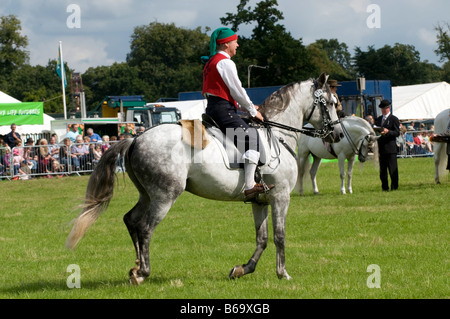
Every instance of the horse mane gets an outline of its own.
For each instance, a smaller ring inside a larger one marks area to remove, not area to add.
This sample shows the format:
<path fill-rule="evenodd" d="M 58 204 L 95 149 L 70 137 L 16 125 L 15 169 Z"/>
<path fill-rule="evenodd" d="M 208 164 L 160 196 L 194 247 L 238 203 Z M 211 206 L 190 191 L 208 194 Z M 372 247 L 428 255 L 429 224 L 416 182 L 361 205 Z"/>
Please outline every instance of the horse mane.
<path fill-rule="evenodd" d="M 272 118 L 278 114 L 284 112 L 291 103 L 292 95 L 294 89 L 297 84 L 301 91 L 301 87 L 302 81 L 299 82 L 293 82 L 282 87 L 273 93 L 263 101 L 259 107 L 260 113 L 266 118 Z M 314 82 L 313 78 L 303 82 Z"/>

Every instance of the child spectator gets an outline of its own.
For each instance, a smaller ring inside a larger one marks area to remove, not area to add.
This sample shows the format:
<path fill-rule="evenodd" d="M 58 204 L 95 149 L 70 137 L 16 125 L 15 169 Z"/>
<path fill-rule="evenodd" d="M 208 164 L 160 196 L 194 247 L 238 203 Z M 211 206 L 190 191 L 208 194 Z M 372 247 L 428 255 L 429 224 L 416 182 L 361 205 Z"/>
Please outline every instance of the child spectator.
<path fill-rule="evenodd" d="M 99 161 L 102 155 L 102 148 L 101 150 L 102 145 L 97 143 L 96 145 L 95 143 L 93 150 L 92 148 L 93 158 L 93 165 L 95 166 Z"/>
<path fill-rule="evenodd" d="M 102 138 L 103 143 L 102 146 L 102 153 L 103 153 L 108 149 L 109 149 L 110 146 L 109 141 L 110 139 L 108 135 L 104 135 Z"/>
<path fill-rule="evenodd" d="M 3 161 L 4 165 L 5 174 L 9 175 L 10 173 L 10 167 L 11 153 L 10 155 L 11 150 L 8 145 L 6 148 L 5 146 L 5 153 L 3 157 Z"/>
<path fill-rule="evenodd" d="M 89 149 L 87 145 L 83 143 L 83 139 L 81 135 L 78 135 L 76 139 L 76 143 L 72 146 L 71 151 L 72 155 L 76 155 L 80 163 L 82 169 L 85 170 L 87 169 L 86 165 L 87 166 L 89 154 Z"/>
<path fill-rule="evenodd" d="M 64 168 L 57 159 L 52 162 L 52 166 L 51 171 L 52 173 L 56 173 L 58 177 L 62 177 L 65 175 L 61 174 L 64 172 Z"/>
<path fill-rule="evenodd" d="M 21 156 L 18 148 L 14 148 L 13 151 L 13 162 L 12 160 L 13 166 L 13 172 L 14 176 L 20 175 L 19 174 L 19 173 L 24 174 L 21 170 L 21 168 L 20 170 L 21 164 L 24 160 L 23 156 L 22 155 Z"/>
<path fill-rule="evenodd" d="M 50 170 L 51 166 L 51 162 L 53 159 L 50 154 L 47 140 L 43 138 L 39 142 L 40 148 L 39 146 L 38 157 L 38 161 L 39 173 L 48 173 Z"/>

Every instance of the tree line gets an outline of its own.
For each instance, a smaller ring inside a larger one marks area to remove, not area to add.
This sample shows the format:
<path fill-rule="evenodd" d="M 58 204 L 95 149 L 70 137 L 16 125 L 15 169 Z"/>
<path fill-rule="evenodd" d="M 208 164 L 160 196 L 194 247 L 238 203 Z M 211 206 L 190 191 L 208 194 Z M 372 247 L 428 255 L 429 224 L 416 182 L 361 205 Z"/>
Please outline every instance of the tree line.
<path fill-rule="evenodd" d="M 239 36 L 239 54 L 234 57 L 243 86 L 247 87 L 247 74 L 249 65 L 269 66 L 265 69 L 255 68 L 251 70 L 251 87 L 281 85 L 318 76 L 322 72 L 326 72 L 333 78 L 341 81 L 352 80 L 361 75 L 368 79 L 391 80 L 393 86 L 417 84 L 444 81 L 450 82 L 450 23 L 436 25 L 436 54 L 445 65 L 441 67 L 420 59 L 420 53 L 411 45 L 397 43 L 393 46 L 387 45 L 377 49 L 373 45 L 365 49 L 356 47 L 352 56 L 347 45 L 336 39 L 319 39 L 308 45 L 304 45 L 302 39 L 295 39 L 281 23 L 284 14 L 278 10 L 277 0 L 264 0 L 257 3 L 254 8 L 248 6 L 249 0 L 241 0 L 235 13 L 228 13 L 220 19 L 221 23 L 237 32 L 244 24 L 254 26 L 250 37 Z M 130 50 L 125 61 L 107 66 L 90 67 L 82 75 L 88 111 L 94 108 L 108 95 L 144 95 L 147 101 L 154 101 L 162 97 L 177 97 L 179 92 L 200 91 L 202 87 L 202 76 L 203 64 L 199 58 L 209 52 L 209 28 L 186 29 L 178 27 L 173 23 L 152 22 L 147 25 L 137 26 L 131 36 Z M 0 17 L 0 90 L 22 101 L 44 101 L 44 112 L 49 113 L 62 113 L 62 103 L 60 81 L 56 74 L 56 59 L 50 59 L 46 66 L 33 66 L 29 65 L 28 38 L 21 34 L 21 21 L 13 15 Z M 66 75 L 69 82 L 73 71 L 65 62 Z M 70 97 L 70 84 L 65 94 Z"/>

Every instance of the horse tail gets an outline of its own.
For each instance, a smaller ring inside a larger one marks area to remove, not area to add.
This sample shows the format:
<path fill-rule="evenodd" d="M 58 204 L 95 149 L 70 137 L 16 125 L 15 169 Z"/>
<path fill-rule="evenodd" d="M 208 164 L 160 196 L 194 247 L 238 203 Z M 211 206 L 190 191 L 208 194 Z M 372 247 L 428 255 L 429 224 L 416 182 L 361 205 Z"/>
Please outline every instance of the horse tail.
<path fill-rule="evenodd" d="M 84 203 L 82 206 L 82 211 L 78 217 L 73 220 L 73 227 L 66 241 L 66 247 L 69 249 L 74 249 L 87 230 L 107 208 L 113 195 L 114 187 L 116 176 L 115 172 L 117 163 L 118 155 L 123 159 L 133 142 L 135 141 L 131 139 L 125 139 L 111 146 L 102 156 L 90 177 L 87 188 Z"/>

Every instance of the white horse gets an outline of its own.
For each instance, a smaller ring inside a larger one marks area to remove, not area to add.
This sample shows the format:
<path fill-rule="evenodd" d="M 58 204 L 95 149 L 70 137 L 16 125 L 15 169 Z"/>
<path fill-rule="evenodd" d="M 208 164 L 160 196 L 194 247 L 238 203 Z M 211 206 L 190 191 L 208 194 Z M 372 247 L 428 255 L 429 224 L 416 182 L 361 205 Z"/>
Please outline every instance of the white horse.
<path fill-rule="evenodd" d="M 447 143 L 434 142 L 434 152 L 435 174 L 435 180 L 436 184 L 440 184 L 440 178 L 444 177 L 448 172 L 446 169 L 448 159 L 447 150 Z M 438 114 L 435 119 L 434 124 L 435 134 L 441 134 L 445 132 L 449 129 L 450 125 L 450 109 L 446 109 Z"/>
<path fill-rule="evenodd" d="M 180 194 L 185 190 L 202 197 L 217 200 L 242 202 L 244 198 L 244 171 L 240 169 L 229 169 L 224 161 L 220 143 L 210 143 L 203 149 L 195 149 L 182 141 L 182 126 L 174 124 L 163 124 L 148 130 L 143 134 L 133 139 L 126 139 L 112 146 L 101 158 L 90 178 L 85 197 L 85 208 L 75 220 L 72 230 L 67 239 L 66 246 L 73 249 L 89 227 L 107 207 L 112 197 L 115 178 L 114 172 L 118 155 L 125 157 L 126 171 L 140 193 L 138 203 L 123 217 L 134 244 L 137 258 L 136 266 L 129 271 L 131 284 L 140 284 L 150 275 L 149 242 L 156 227 L 166 215 Z M 274 167 L 262 168 L 261 173 L 265 181 L 276 186 L 261 197 L 260 202 L 252 204 L 256 233 L 256 250 L 247 264 L 234 267 L 229 274 L 229 278 L 237 278 L 254 271 L 260 257 L 267 245 L 268 235 L 268 206 L 271 206 L 274 240 L 276 247 L 276 271 L 279 278 L 290 279 L 285 267 L 285 222 L 290 200 L 290 194 L 295 185 L 297 174 L 297 167 L 295 159 L 286 147 L 281 146 Z M 327 126 L 330 130 L 329 141 L 338 141 L 342 136 L 340 125 L 329 125 L 338 120 L 331 93 L 326 81 L 328 77 L 323 74 L 318 79 L 295 83 L 286 86 L 269 96 L 259 109 L 265 118 L 301 130 L 305 118 L 317 129 L 321 130 Z M 291 148 L 295 148 L 299 134 L 282 130 L 278 133 Z"/>
<path fill-rule="evenodd" d="M 309 155 L 311 154 L 313 158 L 313 163 L 311 167 L 310 172 L 314 194 L 318 194 L 319 192 L 316 180 L 316 176 L 322 159 L 333 159 L 338 158 L 341 181 L 341 193 L 346 195 L 345 180 L 345 160 L 348 160 L 347 175 L 347 189 L 348 193 L 352 193 L 352 179 L 353 167 L 357 154 L 360 162 L 364 162 L 366 160 L 369 148 L 373 148 L 375 160 L 378 158 L 378 146 L 375 142 L 377 138 L 373 129 L 369 123 L 365 120 L 357 117 L 346 117 L 341 120 L 341 125 L 345 137 L 335 144 L 324 143 L 322 139 L 308 136 L 302 134 L 299 140 L 298 149 L 298 185 L 300 193 L 303 195 L 303 179 L 306 174 L 307 168 L 310 168 Z"/>

